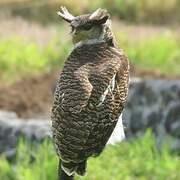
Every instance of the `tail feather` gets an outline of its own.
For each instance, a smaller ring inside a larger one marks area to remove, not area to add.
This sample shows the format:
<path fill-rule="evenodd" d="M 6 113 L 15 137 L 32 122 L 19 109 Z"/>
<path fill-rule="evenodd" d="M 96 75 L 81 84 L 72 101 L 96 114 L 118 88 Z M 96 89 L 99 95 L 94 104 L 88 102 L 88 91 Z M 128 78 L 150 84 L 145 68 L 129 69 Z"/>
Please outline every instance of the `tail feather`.
<path fill-rule="evenodd" d="M 60 179 L 58 180 L 73 180 L 74 177 L 74 173 L 76 173 L 81 176 L 84 176 L 86 172 L 86 160 L 80 163 L 66 162 L 62 162 L 64 161 L 59 160 L 59 177 Z"/>
<path fill-rule="evenodd" d="M 78 164 L 76 171 L 77 174 L 81 176 L 84 176 L 86 173 L 86 169 L 87 161 L 86 160 Z"/>
<path fill-rule="evenodd" d="M 61 167 L 64 172 L 68 175 L 70 176 L 74 174 L 75 173 L 77 168 L 77 164 L 72 162 L 67 162 L 61 161 Z"/>
<path fill-rule="evenodd" d="M 62 164 L 61 160 L 59 160 L 58 174 L 58 180 L 74 180 L 74 175 L 67 175 L 65 171 L 64 171 L 62 167 L 63 167 Z"/>

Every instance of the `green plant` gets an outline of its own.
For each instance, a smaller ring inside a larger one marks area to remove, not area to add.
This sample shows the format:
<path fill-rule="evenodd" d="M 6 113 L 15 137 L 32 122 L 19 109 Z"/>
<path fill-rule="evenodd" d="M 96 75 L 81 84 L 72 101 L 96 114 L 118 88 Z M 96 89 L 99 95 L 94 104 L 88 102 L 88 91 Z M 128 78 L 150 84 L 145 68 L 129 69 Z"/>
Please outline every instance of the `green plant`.
<path fill-rule="evenodd" d="M 96 158 L 90 158 L 88 164 L 88 174 L 83 178 L 86 180 L 97 180 L 101 179 L 106 180 L 113 179 L 111 180 L 122 179 L 159 179 L 170 179 L 175 180 L 180 178 L 179 167 L 180 169 L 180 159 L 176 154 L 172 154 L 167 145 L 162 147 L 161 152 L 156 148 L 156 144 L 155 139 L 151 132 L 152 131 L 147 131 L 145 135 L 131 142 L 125 141 L 119 144 L 113 145 L 108 145 L 103 152 L 100 157 Z M 48 139 L 41 145 L 33 145 L 28 142 L 20 141 L 18 148 L 18 152 L 17 157 L 14 163 L 12 164 L 2 157 L 0 157 L 0 179 L 7 180 L 43 180 L 56 179 L 57 170 L 57 166 L 58 160 L 54 149 L 52 144 Z M 82 179 L 77 176 L 76 179 Z"/>
<path fill-rule="evenodd" d="M 63 46 L 59 41 L 55 40 L 55 39 L 50 42 L 46 47 L 42 48 L 35 43 L 29 42 L 24 42 L 22 39 L 18 38 L 13 38 L 11 39 L 4 40 L 0 42 L 0 65 L 1 81 L 8 82 L 13 82 L 20 79 L 21 78 L 48 71 L 56 66 L 60 66 L 61 67 L 69 50 L 71 47 L 69 43 L 64 41 Z"/>
<path fill-rule="evenodd" d="M 117 34 L 118 39 L 119 43 L 123 49 L 125 49 L 131 63 L 135 65 L 139 70 L 148 70 L 157 72 L 160 74 L 168 75 L 169 71 L 171 71 L 171 75 L 178 76 L 180 73 L 179 68 L 180 70 L 180 45 L 177 40 L 177 38 L 171 33 L 167 33 L 169 34 L 165 34 L 147 37 L 139 40 L 131 40 L 131 38 L 130 37 L 128 41 L 128 35 L 124 34 Z"/>
<path fill-rule="evenodd" d="M 1 73 L 0 82 L 11 83 L 20 79 L 23 77 L 26 77 L 49 71 L 53 69 L 60 68 L 63 66 L 65 60 L 70 52 L 72 47 L 72 43 L 67 40 L 59 39 L 63 34 L 63 33 L 58 37 L 54 37 L 49 43 L 48 45 L 42 48 L 38 44 L 30 42 L 26 42 L 19 38 L 14 38 L 0 41 L 0 75 Z M 177 39 L 172 33 L 164 34 L 138 39 L 129 37 L 128 33 L 116 32 L 116 36 L 120 45 L 126 52 L 129 58 L 131 63 L 140 71 L 148 71 L 157 72 L 163 75 L 169 75 L 169 70 L 171 70 L 171 76 L 180 76 L 180 50 L 180 44 Z"/>

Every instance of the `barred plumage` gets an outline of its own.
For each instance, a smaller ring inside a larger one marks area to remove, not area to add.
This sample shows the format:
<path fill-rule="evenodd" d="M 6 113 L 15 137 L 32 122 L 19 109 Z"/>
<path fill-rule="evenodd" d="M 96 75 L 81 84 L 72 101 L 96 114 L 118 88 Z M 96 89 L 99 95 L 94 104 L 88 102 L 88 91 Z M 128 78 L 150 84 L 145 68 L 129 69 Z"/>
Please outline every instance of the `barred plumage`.
<path fill-rule="evenodd" d="M 75 172 L 81 175 L 85 173 L 87 157 L 100 155 L 115 127 L 119 117 L 121 114 L 127 98 L 129 75 L 129 66 L 127 57 L 124 54 L 122 50 L 109 43 L 109 41 L 97 41 L 92 43 L 83 43 L 74 48 L 69 56 L 59 77 L 59 78 L 54 96 L 54 102 L 52 110 L 52 128 L 54 141 L 57 152 L 61 160 L 61 166 L 67 175 L 71 175 Z"/>

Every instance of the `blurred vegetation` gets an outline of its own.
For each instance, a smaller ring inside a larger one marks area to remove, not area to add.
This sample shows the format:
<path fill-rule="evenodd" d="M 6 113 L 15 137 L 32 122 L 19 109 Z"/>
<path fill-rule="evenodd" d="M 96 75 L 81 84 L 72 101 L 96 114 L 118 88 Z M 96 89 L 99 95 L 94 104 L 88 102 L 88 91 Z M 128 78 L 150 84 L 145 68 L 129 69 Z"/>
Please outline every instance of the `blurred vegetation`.
<path fill-rule="evenodd" d="M 0 43 L 0 70 L 1 76 L 0 81 L 6 82 L 10 83 L 20 79 L 20 78 L 45 72 L 49 71 L 55 68 L 59 68 L 63 66 L 64 61 L 70 52 L 72 48 L 72 43 L 68 40 L 60 39 L 59 37 L 55 38 L 48 43 L 45 47 L 41 47 L 34 42 L 28 42 L 24 41 L 20 38 L 16 38 L 3 39 Z M 158 72 L 160 74 L 165 75 L 169 75 L 169 71 L 171 72 L 171 76 L 175 76 L 180 77 L 180 63 L 178 63 L 180 58 L 180 43 L 178 43 L 177 38 L 171 33 L 154 36 L 143 39 L 133 39 L 128 37 L 128 33 L 122 33 L 116 32 L 116 38 L 121 47 L 125 50 L 129 58 L 131 63 L 139 70 L 146 70 Z"/>
<path fill-rule="evenodd" d="M 163 146 L 161 150 L 156 149 L 156 143 L 151 131 L 147 131 L 145 135 L 135 141 L 129 142 L 125 142 L 115 145 L 109 145 L 104 151 L 101 156 L 97 158 L 93 158 L 89 159 L 88 164 L 88 171 L 87 176 L 84 177 L 85 180 L 97 180 L 101 179 L 105 180 L 130 179 L 150 179 L 148 180 L 157 179 L 168 179 L 175 180 L 180 179 L 180 160 L 178 155 L 171 153 L 167 145 Z M 45 180 L 56 179 L 57 168 L 58 160 L 53 147 L 52 143 L 50 141 L 46 141 L 41 145 L 34 145 L 27 143 L 29 142 L 20 141 L 18 148 L 18 151 L 16 159 L 13 163 L 8 162 L 5 158 L 1 157 L 0 160 L 0 179 L 5 180 Z M 82 178 L 76 177 L 77 180 Z"/>
<path fill-rule="evenodd" d="M 180 74 L 180 42 L 177 41 L 177 37 L 170 33 L 152 36 L 153 37 L 148 37 L 145 39 L 138 39 L 133 41 L 129 40 L 127 36 L 119 33 L 119 35 L 117 36 L 119 43 L 123 49 L 125 49 L 126 52 L 129 58 L 131 63 L 139 70 L 144 70 L 144 71 L 148 70 L 153 72 L 153 71 L 166 76 L 170 75 L 169 72 L 171 72 L 171 76 L 179 76 Z"/>
<path fill-rule="evenodd" d="M 69 52 L 71 45 L 66 43 L 67 42 L 58 41 L 55 39 L 50 42 L 47 46 L 42 48 L 35 43 L 33 42 L 26 42 L 21 39 L 22 38 L 17 38 L 12 38 L 0 41 L 0 70 L 1 76 L 0 81 L 11 83 L 23 77 L 27 77 L 32 75 L 36 75 L 39 73 L 46 72 L 51 70 L 57 66 L 62 66 L 63 63 L 66 57 Z"/>
<path fill-rule="evenodd" d="M 170 77 L 180 77 L 180 50 L 180 41 L 173 31 L 166 33 L 160 33 L 153 36 L 149 35 L 144 38 L 137 38 L 135 33 L 131 37 L 125 29 L 125 32 L 119 31 L 121 27 L 117 19 L 122 19 L 126 21 L 130 21 L 135 23 L 139 22 L 152 23 L 163 23 L 180 22 L 180 0 L 158 0 L 154 1 L 148 0 L 104 0 L 94 1 L 82 0 L 84 1 L 76 0 L 72 1 L 62 0 L 53 0 L 49 1 L 43 0 L 39 1 L 31 0 L 8 0 L 4 1 L 0 1 L 0 9 L 5 14 L 6 11 L 12 13 L 12 15 L 19 14 L 23 16 L 44 22 L 59 22 L 53 25 L 53 29 L 57 29 L 62 32 L 52 39 L 45 47 L 41 47 L 38 43 L 26 41 L 20 37 L 9 37 L 3 38 L 0 42 L 0 82 L 10 83 L 20 79 L 20 78 L 24 77 L 49 71 L 55 68 L 63 67 L 62 66 L 72 47 L 72 44 L 69 39 L 63 38 L 67 30 L 62 23 L 59 23 L 60 19 L 56 13 L 59 9 L 61 5 L 65 5 L 76 15 L 83 13 L 91 12 L 99 7 L 106 8 L 112 15 L 116 17 L 115 23 L 118 24 L 118 28 L 115 33 L 119 44 L 125 51 L 134 67 L 139 71 L 144 71 L 155 72 L 159 75 L 169 77 L 169 71 L 171 71 Z M 14 29 L 19 29 L 16 24 Z M 42 28 L 46 28 L 44 25 Z"/>
<path fill-rule="evenodd" d="M 106 8 L 113 16 L 117 16 L 121 19 L 134 22 L 157 23 L 167 23 L 178 22 L 180 19 L 180 0 L 152 0 L 154 1 L 148 0 L 101 0 L 97 1 L 79 0 L 50 0 L 52 1 L 44 0 L 39 1 L 33 0 L 8 0 L 0 2 L 0 6 L 2 10 L 6 11 L 10 11 L 14 15 L 19 14 L 25 17 L 34 18 L 32 19 L 40 20 L 44 22 L 48 22 L 53 20 L 58 21 L 56 13 L 61 5 L 67 6 L 76 16 L 78 14 L 90 12 L 100 7 L 102 8 Z"/>

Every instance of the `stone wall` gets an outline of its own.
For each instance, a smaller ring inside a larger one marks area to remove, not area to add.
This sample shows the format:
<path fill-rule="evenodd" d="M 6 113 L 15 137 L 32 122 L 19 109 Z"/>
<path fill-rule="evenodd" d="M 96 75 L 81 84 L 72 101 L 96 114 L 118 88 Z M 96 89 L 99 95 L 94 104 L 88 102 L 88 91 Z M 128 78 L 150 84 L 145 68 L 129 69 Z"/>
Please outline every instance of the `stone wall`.
<path fill-rule="evenodd" d="M 130 88 L 128 100 L 123 116 L 124 122 L 126 129 L 126 135 L 129 137 L 140 134 L 148 128 L 152 128 L 156 136 L 159 143 L 162 143 L 166 136 L 170 136 L 173 139 L 172 148 L 180 149 L 180 80 L 149 80 L 133 79 L 130 85 Z"/>
<path fill-rule="evenodd" d="M 156 135 L 158 143 L 161 144 L 167 136 L 172 138 L 172 148 L 180 151 L 180 81 L 171 80 L 146 80 L 134 79 L 131 81 L 128 101 L 123 116 L 125 127 L 126 134 L 127 138 L 135 137 L 142 134 L 147 128 L 152 128 L 155 135 Z M 14 156 L 18 139 L 22 135 L 27 139 L 37 142 L 41 142 L 45 137 L 51 137 L 50 120 L 31 119 L 27 120 L 18 119 L 15 113 L 11 112 L 4 112 L 0 111 L 0 153 L 5 152 L 8 158 L 10 158 Z"/>

